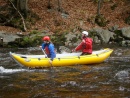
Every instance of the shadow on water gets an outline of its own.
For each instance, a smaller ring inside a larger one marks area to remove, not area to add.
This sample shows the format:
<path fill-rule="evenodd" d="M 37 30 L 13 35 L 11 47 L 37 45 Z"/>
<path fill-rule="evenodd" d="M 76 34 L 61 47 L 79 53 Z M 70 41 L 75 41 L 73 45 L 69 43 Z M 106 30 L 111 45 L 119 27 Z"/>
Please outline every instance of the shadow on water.
<path fill-rule="evenodd" d="M 4 51 L 0 51 L 0 89 L 0 98 L 53 98 L 116 98 L 114 97 L 122 98 L 126 98 L 130 97 L 130 58 L 129 56 L 130 52 L 129 48 L 123 48 L 115 47 L 113 53 L 110 58 L 107 59 L 107 60 L 100 64 L 90 65 L 78 65 L 74 66 L 58 67 L 39 69 L 30 69 L 23 67 L 22 67 L 17 64 L 9 57 L 9 53 L 10 51 L 24 54 L 39 54 L 42 52 L 35 48 L 21 49 L 5 49 Z"/>

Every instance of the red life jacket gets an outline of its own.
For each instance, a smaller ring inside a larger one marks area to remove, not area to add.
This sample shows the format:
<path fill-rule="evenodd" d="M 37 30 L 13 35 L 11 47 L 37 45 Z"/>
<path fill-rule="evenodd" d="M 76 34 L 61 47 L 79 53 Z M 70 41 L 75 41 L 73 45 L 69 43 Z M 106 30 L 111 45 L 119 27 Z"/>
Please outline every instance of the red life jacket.
<path fill-rule="evenodd" d="M 50 53 L 47 45 L 45 48 L 45 51 L 48 56 Z"/>
<path fill-rule="evenodd" d="M 46 46 L 45 49 L 46 54 L 49 55 L 50 53 L 48 46 Z M 56 54 L 56 50 L 54 50 L 55 52 Z"/>
<path fill-rule="evenodd" d="M 93 42 L 91 38 L 83 38 L 82 42 L 75 48 L 76 51 L 80 50 L 84 53 L 88 53 L 91 54 L 92 52 L 92 42 Z"/>

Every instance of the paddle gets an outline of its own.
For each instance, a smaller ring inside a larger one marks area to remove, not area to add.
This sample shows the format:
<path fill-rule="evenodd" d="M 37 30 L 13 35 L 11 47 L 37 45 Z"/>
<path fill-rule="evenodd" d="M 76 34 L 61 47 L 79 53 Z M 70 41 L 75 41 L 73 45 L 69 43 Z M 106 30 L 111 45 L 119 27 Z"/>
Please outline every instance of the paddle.
<path fill-rule="evenodd" d="M 54 68 L 53 67 L 52 62 L 51 64 L 47 55 L 43 49 L 41 48 L 43 53 L 45 54 L 45 57 L 47 57 L 49 62 L 51 66 L 52 71 L 50 72 L 55 72 Z M 54 76 L 53 77 L 54 74 L 55 73 L 51 74 L 52 79 Z"/>
<path fill-rule="evenodd" d="M 41 48 L 44 54 L 46 55 L 44 56 L 48 58 L 48 61 L 49 59 L 47 55 L 43 49 Z M 50 66 L 51 64 L 51 67 L 53 67 L 52 63 L 50 63 L 50 62 L 49 60 Z"/>

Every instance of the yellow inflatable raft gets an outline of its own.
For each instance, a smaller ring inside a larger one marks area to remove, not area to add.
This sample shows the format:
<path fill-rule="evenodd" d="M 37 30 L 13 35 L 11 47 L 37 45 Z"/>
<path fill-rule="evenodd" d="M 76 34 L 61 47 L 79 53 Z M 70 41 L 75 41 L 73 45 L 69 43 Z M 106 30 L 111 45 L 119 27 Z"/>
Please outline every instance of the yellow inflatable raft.
<path fill-rule="evenodd" d="M 63 66 L 67 66 L 79 64 L 79 65 L 90 64 L 100 63 L 107 59 L 113 51 L 112 49 L 106 48 L 107 49 L 103 49 L 96 51 L 92 51 L 94 52 L 90 55 L 86 55 L 80 56 L 81 54 L 81 52 L 77 53 L 71 53 L 57 54 L 52 63 L 51 65 L 49 62 L 49 58 L 45 58 L 45 55 L 26 55 L 18 54 L 10 52 L 10 56 L 19 64 L 23 66 L 29 67 L 32 68 L 50 67 Z"/>

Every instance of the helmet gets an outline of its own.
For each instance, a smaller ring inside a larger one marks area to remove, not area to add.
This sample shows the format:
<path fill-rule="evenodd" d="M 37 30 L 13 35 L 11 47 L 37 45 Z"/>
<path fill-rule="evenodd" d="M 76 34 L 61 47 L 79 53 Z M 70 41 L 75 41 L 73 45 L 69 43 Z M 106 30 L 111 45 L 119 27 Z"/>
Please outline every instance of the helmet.
<path fill-rule="evenodd" d="M 87 36 L 88 36 L 88 32 L 86 31 L 81 32 L 86 35 Z"/>
<path fill-rule="evenodd" d="M 44 36 L 42 40 L 45 41 L 50 41 L 50 37 L 49 36 L 45 36 L 45 38 Z"/>

